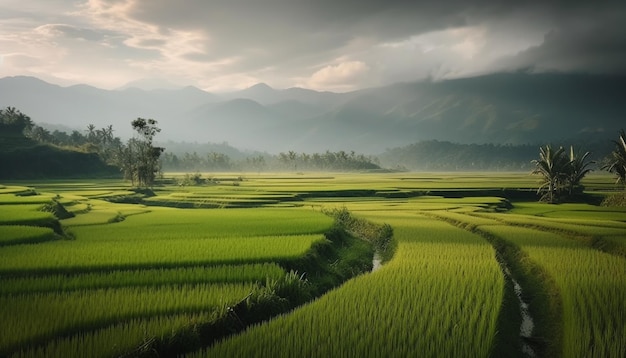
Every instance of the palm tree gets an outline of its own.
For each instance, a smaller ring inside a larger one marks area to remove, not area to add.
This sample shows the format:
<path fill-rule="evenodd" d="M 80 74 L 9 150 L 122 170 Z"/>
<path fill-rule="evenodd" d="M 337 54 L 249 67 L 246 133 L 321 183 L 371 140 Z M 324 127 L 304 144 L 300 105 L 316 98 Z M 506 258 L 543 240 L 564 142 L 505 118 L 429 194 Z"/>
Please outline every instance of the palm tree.
<path fill-rule="evenodd" d="M 559 149 L 555 151 L 550 144 L 540 148 L 540 160 L 533 160 L 532 162 L 536 167 L 531 174 L 538 174 L 542 176 L 542 183 L 537 192 L 538 194 L 544 192 L 541 199 L 553 204 L 558 198 L 559 193 L 567 179 L 567 171 L 569 163 L 568 158 L 564 155 L 564 151 L 563 147 L 559 147 Z"/>
<path fill-rule="evenodd" d="M 39 126 L 35 126 L 31 131 L 30 135 L 32 139 L 33 139 L 39 142 L 44 143 L 50 142 L 52 138 L 51 133 L 47 130 Z"/>
<path fill-rule="evenodd" d="M 626 184 L 626 133 L 622 128 L 619 133 L 619 141 L 613 141 L 615 144 L 615 148 L 611 154 L 610 158 L 607 164 L 601 168 L 617 175 L 617 179 L 616 183 Z"/>
<path fill-rule="evenodd" d="M 567 179 L 569 192 L 569 196 L 573 194 L 574 189 L 582 189 L 580 182 L 592 169 L 588 167 L 596 162 L 587 160 L 587 158 L 590 154 L 590 152 L 586 152 L 581 156 L 574 151 L 574 147 L 570 145 L 569 167 L 568 165 Z"/>
<path fill-rule="evenodd" d="M 90 142 L 95 143 L 97 137 L 96 134 L 96 126 L 93 124 L 89 124 L 86 131 L 87 133 L 87 140 Z"/>
<path fill-rule="evenodd" d="M 0 109 L 0 126 L 5 130 L 12 133 L 21 135 L 26 134 L 31 130 L 34 124 L 30 117 L 18 110 L 14 107 L 8 107 L 4 110 Z"/>

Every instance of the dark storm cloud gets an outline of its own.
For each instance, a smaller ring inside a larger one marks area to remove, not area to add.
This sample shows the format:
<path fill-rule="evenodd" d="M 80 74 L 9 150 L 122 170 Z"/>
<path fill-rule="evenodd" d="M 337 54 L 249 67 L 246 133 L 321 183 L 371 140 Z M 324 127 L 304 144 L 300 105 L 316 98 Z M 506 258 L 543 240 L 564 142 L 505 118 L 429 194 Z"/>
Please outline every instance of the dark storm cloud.
<path fill-rule="evenodd" d="M 524 15 L 529 29 L 539 24 L 546 27 L 547 34 L 543 44 L 520 54 L 519 58 L 510 58 L 510 64 L 499 62 L 506 68 L 549 64 L 553 67 L 566 69 L 605 66 L 608 71 L 621 60 L 624 50 L 624 2 L 612 1 L 591 2 L 575 1 L 463 1 L 459 0 L 427 1 L 367 1 L 345 0 L 292 1 L 284 0 L 262 1 L 223 0 L 213 1 L 190 0 L 173 5 L 171 1 L 164 0 L 136 1 L 127 14 L 132 18 L 159 26 L 186 29 L 202 29 L 210 38 L 205 57 L 245 55 L 250 58 L 249 52 L 256 53 L 244 67 L 255 65 L 260 68 L 293 57 L 319 56 L 321 52 L 329 54 L 346 46 L 357 37 L 370 38 L 377 42 L 396 41 L 407 37 L 444 29 L 478 25 L 488 26 L 493 22 Z M 581 57 L 580 64 L 573 64 L 572 55 Z M 201 58 L 200 54 L 194 54 L 193 58 Z M 607 20 L 614 25 L 606 26 Z"/>
<path fill-rule="evenodd" d="M 557 20 L 552 30 L 545 35 L 544 41 L 539 46 L 535 46 L 509 58 L 502 59 L 499 64 L 504 68 L 525 69 L 540 71 L 569 71 L 599 73 L 613 73 L 626 74 L 626 13 L 624 5 L 597 9 L 592 13 L 581 12 L 573 16 Z"/>

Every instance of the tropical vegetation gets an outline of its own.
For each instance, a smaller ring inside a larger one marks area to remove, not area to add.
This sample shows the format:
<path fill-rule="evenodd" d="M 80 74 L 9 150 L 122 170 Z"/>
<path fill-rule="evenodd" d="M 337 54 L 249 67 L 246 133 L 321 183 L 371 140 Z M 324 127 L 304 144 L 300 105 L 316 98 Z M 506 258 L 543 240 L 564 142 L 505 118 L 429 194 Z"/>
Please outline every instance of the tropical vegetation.
<path fill-rule="evenodd" d="M 566 196 L 582 193 L 583 188 L 580 183 L 583 178 L 592 170 L 590 167 L 594 162 L 588 159 L 590 152 L 586 152 L 582 154 L 575 152 L 574 147 L 570 147 L 569 155 L 567 155 L 563 146 L 556 149 L 549 145 L 540 147 L 540 152 L 539 159 L 531 161 L 536 166 L 532 173 L 541 176 L 541 184 L 537 192 L 541 196 L 541 200 L 552 203 L 562 200 Z"/>
<path fill-rule="evenodd" d="M 619 140 L 614 141 L 615 147 L 610 156 L 607 162 L 603 167 L 603 168 L 617 176 L 617 184 L 621 183 L 622 185 L 626 185 L 626 132 L 622 129 L 619 133 Z"/>

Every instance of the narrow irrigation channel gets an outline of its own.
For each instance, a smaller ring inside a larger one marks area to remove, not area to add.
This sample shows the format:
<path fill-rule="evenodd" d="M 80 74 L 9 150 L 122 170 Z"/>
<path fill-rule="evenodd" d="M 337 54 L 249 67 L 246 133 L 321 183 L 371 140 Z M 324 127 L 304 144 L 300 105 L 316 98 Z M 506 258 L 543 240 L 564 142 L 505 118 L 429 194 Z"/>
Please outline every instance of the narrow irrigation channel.
<path fill-rule="evenodd" d="M 375 251 L 372 262 L 372 268 L 371 272 L 374 272 L 382 268 L 383 262 L 381 254 L 377 251 Z"/>
<path fill-rule="evenodd" d="M 393 254 L 392 233 L 390 226 L 373 224 L 365 220 L 353 218 L 347 210 L 333 212 L 337 224 L 325 234 L 327 241 L 318 245 L 314 245 L 304 257 L 292 261 L 279 263 L 288 272 L 285 277 L 260 286 L 237 303 L 225 308 L 223 315 L 214 321 L 192 327 L 185 331 L 179 333 L 175 339 L 168 341 L 153 339 L 130 352 L 123 357 L 148 357 L 154 352 L 163 357 L 176 356 L 202 348 L 207 348 L 219 341 L 241 332 L 254 325 L 260 324 L 318 298 L 330 290 L 361 274 L 376 270 Z"/>
<path fill-rule="evenodd" d="M 532 337 L 535 324 L 533 319 L 529 311 L 529 304 L 524 301 L 523 291 L 521 286 L 513 276 L 505 261 L 501 259 L 498 260 L 506 279 L 513 285 L 514 293 L 518 300 L 519 308 L 519 312 L 521 316 L 521 322 L 519 330 L 519 335 L 522 339 L 521 342 L 521 349 L 524 356 L 532 358 L 538 357 L 532 346 L 528 342 Z"/>
<path fill-rule="evenodd" d="M 504 240 L 467 223 L 447 217 L 431 214 L 433 218 L 447 222 L 452 225 L 481 236 L 491 244 L 495 251 L 495 257 L 505 277 L 505 303 L 499 320 L 502 327 L 499 340 L 492 356 L 500 356 L 504 354 L 513 357 L 536 358 L 543 356 L 545 339 L 537 337 L 536 321 L 533 317 L 530 300 L 538 293 L 523 287 L 521 277 L 515 276 L 526 274 L 521 270 L 519 261 L 520 253 L 519 248 L 512 246 Z M 503 327 L 510 326 L 512 322 L 519 327 L 514 332 Z M 508 307 L 515 303 L 516 311 Z M 515 348 L 516 354 L 510 350 Z M 528 282 L 526 278 L 523 282 Z"/>

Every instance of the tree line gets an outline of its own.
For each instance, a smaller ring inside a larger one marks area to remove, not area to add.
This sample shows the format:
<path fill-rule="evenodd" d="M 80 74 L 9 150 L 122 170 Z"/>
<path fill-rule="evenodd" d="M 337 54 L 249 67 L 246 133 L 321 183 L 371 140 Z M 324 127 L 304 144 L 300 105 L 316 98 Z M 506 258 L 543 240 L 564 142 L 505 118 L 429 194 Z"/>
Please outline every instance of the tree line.
<path fill-rule="evenodd" d="M 196 152 L 179 155 L 172 153 L 164 153 L 161 159 L 163 170 L 184 172 L 195 171 L 254 171 L 258 172 L 267 171 L 344 171 L 375 170 L 380 169 L 377 158 L 353 152 L 337 151 L 327 151 L 323 153 L 298 153 L 294 151 L 282 152 L 277 155 L 265 154 L 259 154 L 248 156 L 243 159 L 235 160 L 226 154 L 212 151 L 203 155 Z"/>
<path fill-rule="evenodd" d="M 382 166 L 403 170 L 434 171 L 525 171 L 531 169 L 530 161 L 536 156 L 536 145 L 530 145 L 470 144 L 463 144 L 434 140 L 428 140 L 415 143 L 405 146 L 387 150 L 379 156 Z"/>

